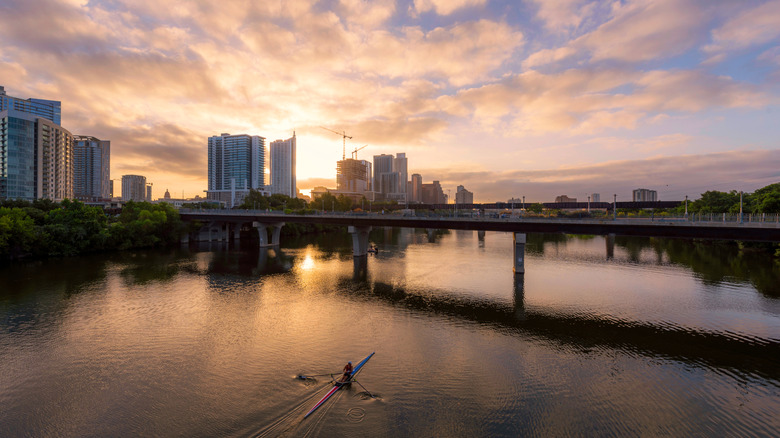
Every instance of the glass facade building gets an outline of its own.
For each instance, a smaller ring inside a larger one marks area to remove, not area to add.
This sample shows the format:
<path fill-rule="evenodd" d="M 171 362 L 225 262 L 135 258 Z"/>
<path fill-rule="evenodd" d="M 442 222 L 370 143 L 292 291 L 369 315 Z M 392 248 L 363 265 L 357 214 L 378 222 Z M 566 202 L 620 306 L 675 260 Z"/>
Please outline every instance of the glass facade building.
<path fill-rule="evenodd" d="M 297 197 L 296 168 L 296 137 L 294 133 L 292 137 L 286 140 L 277 140 L 270 143 L 270 165 L 271 193 L 279 193 L 293 198 Z"/>
<path fill-rule="evenodd" d="M 46 119 L 58 125 L 61 125 L 61 102 L 57 101 L 29 98 L 31 99 L 24 99 L 8 96 L 5 91 L 3 86 L 0 86 L 0 112 L 7 110 L 13 110 L 35 115 Z"/>
<path fill-rule="evenodd" d="M 241 203 L 243 198 L 251 189 L 265 191 L 265 138 L 260 136 L 240 135 L 232 135 L 224 133 L 219 136 L 213 136 L 208 138 L 208 186 L 207 195 L 208 199 L 221 201 L 230 207 Z"/>
<path fill-rule="evenodd" d="M 73 136 L 67 130 L 47 119 L 13 109 L 0 111 L 0 199 L 23 199 L 28 200 L 43 199 L 60 200 L 73 197 Z"/>
<path fill-rule="evenodd" d="M 110 141 L 102 140 L 88 136 L 75 136 L 74 141 L 74 195 L 76 199 L 87 201 L 111 200 L 110 163 Z"/>

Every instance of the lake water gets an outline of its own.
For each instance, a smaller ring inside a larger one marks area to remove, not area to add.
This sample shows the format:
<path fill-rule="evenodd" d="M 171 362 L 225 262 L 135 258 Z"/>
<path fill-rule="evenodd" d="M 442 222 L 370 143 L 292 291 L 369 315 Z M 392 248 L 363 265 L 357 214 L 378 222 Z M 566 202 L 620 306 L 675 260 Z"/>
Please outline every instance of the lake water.
<path fill-rule="evenodd" d="M 512 234 L 422 230 L 379 229 L 370 233 L 380 252 L 354 264 L 349 234 L 283 240 L 281 250 L 259 250 L 246 240 L 241 245 L 214 243 L 162 251 L 143 251 L 23 263 L 0 267 L 0 436 L 356 436 L 465 437 L 488 436 L 775 436 L 780 428 L 780 264 L 766 255 L 712 243 L 657 239 L 528 235 L 525 276 L 512 274 Z M 327 375 L 300 381 L 296 376 L 339 372 L 347 361 L 356 362 L 376 351 L 351 387 L 343 390 L 307 419 L 302 417 L 331 386 Z"/>

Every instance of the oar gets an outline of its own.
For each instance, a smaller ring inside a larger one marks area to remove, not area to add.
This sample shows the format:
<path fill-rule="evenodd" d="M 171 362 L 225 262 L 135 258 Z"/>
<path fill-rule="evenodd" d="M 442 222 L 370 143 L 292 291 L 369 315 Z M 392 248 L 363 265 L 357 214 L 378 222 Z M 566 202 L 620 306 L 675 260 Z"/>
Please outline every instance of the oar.
<path fill-rule="evenodd" d="M 307 376 L 301 375 L 300 374 L 297 376 L 296 377 L 301 380 L 305 380 L 310 377 L 330 376 L 331 376 L 338 373 L 330 373 L 326 374 L 311 375 Z"/>
<path fill-rule="evenodd" d="M 375 398 L 361 383 L 356 380 L 353 379 L 352 382 L 354 382 L 361 386 L 361 388 L 365 390 L 371 398 Z"/>

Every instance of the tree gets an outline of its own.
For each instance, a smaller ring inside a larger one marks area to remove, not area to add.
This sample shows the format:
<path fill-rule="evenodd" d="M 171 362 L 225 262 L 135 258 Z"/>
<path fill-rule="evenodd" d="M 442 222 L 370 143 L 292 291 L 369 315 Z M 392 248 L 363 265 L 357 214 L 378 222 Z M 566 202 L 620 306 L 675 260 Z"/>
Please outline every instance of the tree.
<path fill-rule="evenodd" d="M 36 245 L 37 239 L 34 220 L 28 216 L 22 208 L 14 208 L 0 207 L 0 256 L 5 257 L 14 257 L 26 254 Z"/>
<path fill-rule="evenodd" d="M 259 191 L 250 188 L 249 194 L 246 195 L 241 205 L 238 206 L 238 208 L 247 210 L 251 209 L 255 209 L 264 210 L 269 208 L 270 206 L 269 198 L 262 195 Z"/>

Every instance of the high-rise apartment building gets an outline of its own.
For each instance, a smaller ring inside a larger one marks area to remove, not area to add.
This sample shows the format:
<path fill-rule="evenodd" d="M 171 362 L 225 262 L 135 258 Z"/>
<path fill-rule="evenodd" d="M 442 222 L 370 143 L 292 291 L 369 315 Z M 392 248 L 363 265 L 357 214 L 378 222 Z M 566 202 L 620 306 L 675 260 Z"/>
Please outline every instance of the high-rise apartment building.
<path fill-rule="evenodd" d="M 208 182 L 207 199 L 224 202 L 229 208 L 240 204 L 251 189 L 265 192 L 265 138 L 260 136 L 240 135 L 232 135 L 224 133 L 219 136 L 213 136 L 208 138 Z"/>
<path fill-rule="evenodd" d="M 22 99 L 8 96 L 3 87 L 0 87 L 0 199 L 49 199 L 57 201 L 73 197 L 73 137 L 70 132 L 59 125 L 61 118 L 61 102 L 38 99 Z"/>
<path fill-rule="evenodd" d="M 89 136 L 75 136 L 73 149 L 74 163 L 74 177 L 73 189 L 75 198 L 84 201 L 98 201 L 111 199 L 110 161 L 110 141 L 102 140 Z"/>
<path fill-rule="evenodd" d="M 645 189 L 640 188 L 640 189 L 633 190 L 633 202 L 645 202 L 649 201 L 652 202 L 657 201 L 657 191 L 653 190 Z"/>
<path fill-rule="evenodd" d="M 405 153 L 398 153 L 397 157 L 385 154 L 374 156 L 374 166 L 373 189 L 377 194 L 378 199 L 387 200 L 395 200 L 401 203 L 406 203 L 406 198 L 408 171 L 408 163 Z"/>
<path fill-rule="evenodd" d="M 558 203 L 577 202 L 577 198 L 573 198 L 566 195 L 560 195 L 555 198 L 555 202 Z"/>
<path fill-rule="evenodd" d="M 458 185 L 457 188 L 455 202 L 457 204 L 473 204 L 473 193 L 465 189 L 464 185 Z"/>
<path fill-rule="evenodd" d="M 144 176 L 136 175 L 122 175 L 122 201 L 132 201 L 141 202 L 147 200 L 146 178 Z"/>
<path fill-rule="evenodd" d="M 412 174 L 411 179 L 411 190 L 407 192 L 408 198 L 408 202 L 413 203 L 422 203 L 422 176 L 419 174 Z"/>
<path fill-rule="evenodd" d="M 30 98 L 28 99 L 15 98 L 7 95 L 3 86 L 0 86 L 0 112 L 7 110 L 15 110 L 21 112 L 35 115 L 46 119 L 58 125 L 61 125 L 61 101 L 56 101 Z"/>
<path fill-rule="evenodd" d="M 393 171 L 398 174 L 398 192 L 405 193 L 407 192 L 408 170 L 408 160 L 405 153 L 398 153 L 395 158 L 393 162 Z"/>
<path fill-rule="evenodd" d="M 270 143 L 270 179 L 271 177 L 270 189 L 271 193 L 279 193 L 293 198 L 297 197 L 296 172 L 296 137 L 294 132 L 292 137 L 286 140 L 277 140 Z"/>
<path fill-rule="evenodd" d="M 600 202 L 600 194 L 598 193 L 593 193 L 591 196 L 591 202 Z"/>
<path fill-rule="evenodd" d="M 447 198 L 444 193 L 439 181 L 433 181 L 432 183 L 426 184 L 422 184 L 422 203 L 427 204 L 443 204 L 447 203 Z"/>

